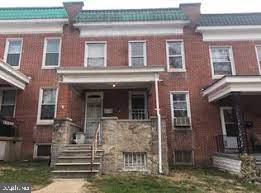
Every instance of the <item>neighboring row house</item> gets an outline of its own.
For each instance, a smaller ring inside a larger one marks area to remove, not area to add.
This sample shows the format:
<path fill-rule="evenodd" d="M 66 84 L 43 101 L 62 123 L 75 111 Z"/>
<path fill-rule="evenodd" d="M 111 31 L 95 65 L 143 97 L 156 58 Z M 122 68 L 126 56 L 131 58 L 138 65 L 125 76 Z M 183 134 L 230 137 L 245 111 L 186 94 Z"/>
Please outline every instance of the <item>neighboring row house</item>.
<path fill-rule="evenodd" d="M 99 10 L 82 10 L 83 2 L 64 3 L 64 7 L 12 8 L 0 8 L 0 77 L 1 81 L 0 96 L 0 109 L 3 128 L 12 125 L 16 128 L 15 137 L 0 137 L 1 150 L 0 159 L 6 159 L 7 154 L 17 152 L 10 157 L 18 156 L 21 149 L 21 159 L 46 158 L 52 153 L 52 165 L 56 166 L 56 173 L 63 172 L 66 167 L 73 166 L 67 163 L 77 158 L 75 167 L 81 158 L 86 160 L 91 156 L 91 161 L 84 164 L 100 165 L 93 172 L 100 169 L 105 173 L 124 171 L 132 171 L 167 172 L 169 166 L 180 164 L 191 165 L 210 165 L 213 153 L 218 152 L 228 153 L 245 152 L 252 153 L 260 150 L 261 117 L 261 77 L 261 13 L 223 14 L 200 14 L 200 4 L 181 4 L 179 8 L 153 9 Z M 76 142 L 88 144 L 84 145 L 69 145 Z M 101 162 L 97 158 L 104 156 Z"/>

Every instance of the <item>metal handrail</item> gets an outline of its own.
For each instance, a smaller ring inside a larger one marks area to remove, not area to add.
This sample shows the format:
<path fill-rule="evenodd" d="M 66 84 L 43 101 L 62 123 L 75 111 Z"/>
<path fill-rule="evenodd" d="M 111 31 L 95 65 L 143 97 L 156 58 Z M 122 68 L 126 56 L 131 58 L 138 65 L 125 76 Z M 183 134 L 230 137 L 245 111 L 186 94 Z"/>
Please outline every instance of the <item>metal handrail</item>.
<path fill-rule="evenodd" d="M 101 138 L 101 123 L 99 123 L 96 130 L 94 135 L 93 138 L 91 151 L 92 149 L 91 160 L 91 170 L 93 170 L 93 165 L 94 161 L 97 151 L 98 144 L 100 144 Z"/>

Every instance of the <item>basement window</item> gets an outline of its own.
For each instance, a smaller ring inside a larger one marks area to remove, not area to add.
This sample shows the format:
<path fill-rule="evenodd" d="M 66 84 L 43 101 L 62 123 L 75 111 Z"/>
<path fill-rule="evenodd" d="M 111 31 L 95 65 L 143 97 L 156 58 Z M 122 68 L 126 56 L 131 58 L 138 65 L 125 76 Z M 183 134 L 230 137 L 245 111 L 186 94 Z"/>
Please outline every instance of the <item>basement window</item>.
<path fill-rule="evenodd" d="M 124 170 L 131 171 L 141 171 L 146 169 L 147 163 L 147 156 L 146 152 L 125 152 L 123 153 L 124 159 Z"/>
<path fill-rule="evenodd" d="M 50 158 L 51 152 L 51 144 L 35 144 L 34 157 L 39 159 L 43 159 L 47 158 L 46 159 Z"/>
<path fill-rule="evenodd" d="M 186 165 L 192 165 L 192 151 L 190 150 L 176 150 L 175 153 L 175 164 Z"/>

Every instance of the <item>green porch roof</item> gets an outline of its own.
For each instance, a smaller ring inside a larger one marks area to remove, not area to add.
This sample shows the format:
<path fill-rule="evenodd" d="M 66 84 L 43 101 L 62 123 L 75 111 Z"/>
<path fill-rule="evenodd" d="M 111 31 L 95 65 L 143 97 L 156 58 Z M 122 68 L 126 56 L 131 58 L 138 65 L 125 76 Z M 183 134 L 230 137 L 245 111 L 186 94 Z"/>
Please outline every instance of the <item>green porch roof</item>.
<path fill-rule="evenodd" d="M 10 20 L 29 19 L 59 19 L 66 18 L 68 17 L 66 11 L 63 7 L 25 7 L 21 8 L 0 8 L 0 20 Z"/>
<path fill-rule="evenodd" d="M 80 12 L 77 16 L 76 21 L 79 22 L 120 22 L 139 21 L 167 21 L 184 20 L 188 20 L 188 17 L 183 13 L 181 9 L 177 8 L 162 8 L 160 9 L 129 9 L 107 10 L 85 10 Z"/>

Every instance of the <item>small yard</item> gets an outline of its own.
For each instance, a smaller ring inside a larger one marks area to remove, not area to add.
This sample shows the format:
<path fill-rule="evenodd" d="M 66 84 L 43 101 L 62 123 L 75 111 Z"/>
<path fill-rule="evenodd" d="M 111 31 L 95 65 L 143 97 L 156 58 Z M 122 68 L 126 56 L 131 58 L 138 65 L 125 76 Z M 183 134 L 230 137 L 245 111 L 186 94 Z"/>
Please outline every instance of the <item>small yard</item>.
<path fill-rule="evenodd" d="M 246 183 L 234 176 L 229 174 L 211 169 L 204 169 L 182 168 L 176 168 L 169 177 L 134 176 L 104 176 L 88 179 L 89 184 L 85 186 L 89 189 L 86 193 L 261 193 L 261 187 L 253 184 Z"/>
<path fill-rule="evenodd" d="M 32 184 L 33 191 L 34 190 L 39 189 L 51 183 L 51 177 L 50 170 L 48 166 L 48 162 L 44 161 L 40 161 L 42 162 L 18 162 L 8 163 L 0 162 L 0 183 L 28 183 Z"/>

